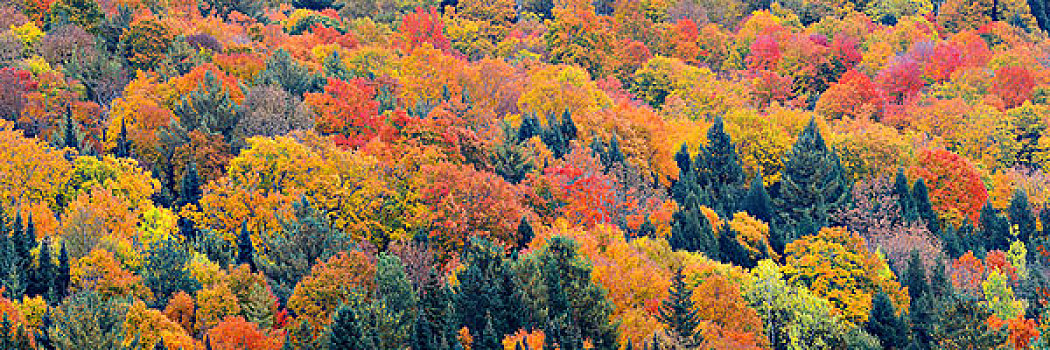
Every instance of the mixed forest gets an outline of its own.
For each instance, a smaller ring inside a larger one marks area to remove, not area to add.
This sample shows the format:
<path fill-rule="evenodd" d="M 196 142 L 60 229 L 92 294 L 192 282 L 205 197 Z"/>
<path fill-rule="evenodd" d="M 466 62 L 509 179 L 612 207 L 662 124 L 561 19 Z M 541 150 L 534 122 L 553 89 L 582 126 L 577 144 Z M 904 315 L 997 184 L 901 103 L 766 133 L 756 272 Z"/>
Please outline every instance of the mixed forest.
<path fill-rule="evenodd" d="M 1050 2 L 1032 0 L 3 0 L 0 14 L 0 349 L 292 349 L 623 350 L 708 349 L 1050 349 Z"/>

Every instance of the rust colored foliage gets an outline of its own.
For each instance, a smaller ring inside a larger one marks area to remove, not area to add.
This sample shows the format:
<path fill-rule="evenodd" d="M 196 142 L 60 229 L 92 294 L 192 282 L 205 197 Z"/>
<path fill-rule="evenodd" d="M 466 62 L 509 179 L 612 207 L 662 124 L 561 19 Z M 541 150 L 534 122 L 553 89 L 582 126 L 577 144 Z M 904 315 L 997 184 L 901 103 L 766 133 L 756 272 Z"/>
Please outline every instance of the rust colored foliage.
<path fill-rule="evenodd" d="M 279 350 L 283 345 L 283 334 L 269 334 L 264 330 L 260 330 L 257 324 L 245 321 L 241 316 L 229 316 L 209 331 L 210 347 L 216 350 Z"/>
<path fill-rule="evenodd" d="M 402 48 L 407 51 L 428 44 L 435 48 L 442 50 L 450 50 L 451 46 L 451 42 L 444 34 L 444 25 L 440 14 L 433 7 L 427 10 L 417 7 L 414 12 L 403 16 L 400 28 L 403 37 Z"/>
<path fill-rule="evenodd" d="M 1002 99 L 1007 109 L 1016 107 L 1031 99 L 1036 82 L 1035 77 L 1029 69 L 1022 67 L 1016 67 L 1011 66 L 999 68 L 995 72 L 995 76 L 990 89 L 990 92 Z"/>
<path fill-rule="evenodd" d="M 355 148 L 362 146 L 378 134 L 382 121 L 378 114 L 379 103 L 373 99 L 376 93 L 375 88 L 370 85 L 366 79 L 356 78 L 348 82 L 333 78 L 329 78 L 324 93 L 305 93 L 305 103 L 314 108 L 316 115 L 316 123 L 318 131 L 323 134 L 335 134 L 334 138 L 337 145 L 344 147 Z"/>
<path fill-rule="evenodd" d="M 921 177 L 929 189 L 929 197 L 935 209 L 940 213 L 941 217 L 954 224 L 961 223 L 964 218 L 969 218 L 970 222 L 979 222 L 979 212 L 989 196 L 977 170 L 969 160 L 953 152 L 941 148 L 921 150 L 917 158 L 917 166 L 910 168 L 910 178 Z"/>

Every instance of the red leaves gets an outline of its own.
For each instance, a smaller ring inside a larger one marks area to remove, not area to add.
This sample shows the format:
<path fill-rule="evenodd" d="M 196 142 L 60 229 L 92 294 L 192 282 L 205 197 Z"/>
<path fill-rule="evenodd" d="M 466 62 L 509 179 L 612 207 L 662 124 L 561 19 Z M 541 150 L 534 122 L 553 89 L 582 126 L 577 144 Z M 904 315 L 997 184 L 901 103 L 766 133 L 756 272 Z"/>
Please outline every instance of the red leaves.
<path fill-rule="evenodd" d="M 379 102 L 374 100 L 376 93 L 375 89 L 364 78 L 355 78 L 348 82 L 333 78 L 329 78 L 324 93 L 305 93 L 305 103 L 313 107 L 317 114 L 316 121 L 318 131 L 324 134 L 336 134 L 335 139 L 336 144 L 343 147 L 358 148 L 379 134 L 381 120 L 378 115 Z"/>
<path fill-rule="evenodd" d="M 918 166 L 911 168 L 911 176 L 917 176 L 923 178 L 926 185 L 929 189 L 929 197 L 935 209 L 950 222 L 956 223 L 961 222 L 964 217 L 969 218 L 971 222 L 978 222 L 979 212 L 989 196 L 986 188 L 973 164 L 967 159 L 946 149 L 923 149 L 918 156 L 917 161 Z"/>
<path fill-rule="evenodd" d="M 427 43 L 438 49 L 447 50 L 451 49 L 451 42 L 444 35 L 443 30 L 444 26 L 441 16 L 434 8 L 430 8 L 429 11 L 425 11 L 421 8 L 417 7 L 415 12 L 404 16 L 400 28 L 401 32 L 403 36 L 402 49 L 408 51 Z"/>
<path fill-rule="evenodd" d="M 885 69 L 878 74 L 876 81 L 879 85 L 886 93 L 889 98 L 891 103 L 901 104 L 916 96 L 925 84 L 921 76 L 921 67 L 917 61 L 909 57 L 898 57 L 893 60 Z"/>
<path fill-rule="evenodd" d="M 775 70 L 778 63 L 781 57 L 781 52 L 779 45 L 774 37 L 770 35 L 762 35 L 757 37 L 751 45 L 751 55 L 747 58 L 748 66 L 753 70 Z"/>
<path fill-rule="evenodd" d="M 281 348 L 283 344 L 282 335 L 278 334 L 271 336 L 264 331 L 259 329 L 257 325 L 253 323 L 245 321 L 245 319 L 239 316 L 233 317 L 228 317 L 208 332 L 211 348 L 218 350 L 236 350 L 247 349 L 276 350 Z"/>
<path fill-rule="evenodd" d="M 1031 99 L 1035 85 L 1035 78 L 1032 73 L 1028 69 L 1021 67 L 1009 67 L 1004 67 L 997 69 L 989 92 L 1000 97 L 1003 101 L 1007 109 L 1019 106 L 1025 102 Z"/>

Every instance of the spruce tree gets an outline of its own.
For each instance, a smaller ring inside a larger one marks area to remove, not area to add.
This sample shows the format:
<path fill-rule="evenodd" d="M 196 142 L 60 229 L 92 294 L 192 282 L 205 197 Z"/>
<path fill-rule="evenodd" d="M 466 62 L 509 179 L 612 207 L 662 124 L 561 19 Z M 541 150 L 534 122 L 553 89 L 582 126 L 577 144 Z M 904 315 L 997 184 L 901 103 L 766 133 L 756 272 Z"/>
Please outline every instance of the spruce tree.
<path fill-rule="evenodd" d="M 322 77 L 314 73 L 306 66 L 298 63 L 286 49 L 277 49 L 265 62 L 266 67 L 263 71 L 259 73 L 255 79 L 254 84 L 259 85 L 272 85 L 279 86 L 294 96 L 300 97 L 307 92 L 318 92 L 323 89 L 325 82 Z"/>
<path fill-rule="evenodd" d="M 1017 240 L 1030 245 L 1031 239 L 1036 236 L 1037 232 L 1036 218 L 1032 211 L 1028 201 L 1028 197 L 1024 190 L 1018 188 L 1015 192 L 1011 201 L 1008 212 L 1010 224 L 1017 229 Z"/>
<path fill-rule="evenodd" d="M 539 120 L 535 115 L 530 114 L 524 116 L 518 129 L 517 138 L 517 142 L 525 142 L 533 137 L 542 135 L 542 127 Z"/>
<path fill-rule="evenodd" d="M 79 152 L 80 145 L 78 141 L 76 130 L 76 125 L 72 118 L 72 114 L 71 105 L 70 105 L 66 114 L 65 118 L 65 122 L 63 128 L 63 138 L 62 147 L 69 148 Z"/>
<path fill-rule="evenodd" d="M 328 330 L 328 349 L 335 349 L 358 350 L 367 350 L 380 349 L 377 345 L 376 338 L 369 326 L 369 312 L 363 302 L 356 297 L 352 297 L 338 309 Z"/>
<path fill-rule="evenodd" d="M 916 206 L 915 200 L 912 195 L 908 179 L 904 172 L 904 168 L 899 168 L 894 183 L 893 194 L 897 196 L 900 213 L 906 222 L 912 222 L 918 219 L 919 215 Z"/>
<path fill-rule="evenodd" d="M 724 131 L 722 117 L 715 117 L 714 123 L 707 132 L 708 143 L 694 165 L 699 185 L 702 190 L 701 203 L 713 209 L 721 216 L 727 216 L 736 212 L 736 205 L 742 195 L 747 190 L 748 180 L 742 168 L 734 145 L 729 134 Z"/>
<path fill-rule="evenodd" d="M 702 322 L 692 300 L 693 291 L 685 284 L 685 277 L 680 267 L 675 271 L 669 291 L 669 297 L 661 303 L 658 310 L 657 319 L 667 326 L 667 331 L 669 335 L 683 342 L 687 347 L 697 343 L 699 335 L 698 328 Z"/>
<path fill-rule="evenodd" d="M 795 228 L 804 223 L 811 223 L 814 229 L 818 229 L 829 224 L 830 214 L 845 207 L 849 202 L 850 185 L 845 175 L 845 171 L 835 151 L 827 147 L 813 118 L 805 128 L 783 160 L 784 168 L 781 179 L 779 193 L 775 202 L 778 208 L 779 220 L 783 228 Z M 786 232 L 800 232 L 797 228 Z"/>
<path fill-rule="evenodd" d="M 980 236 L 976 228 L 969 218 L 965 218 L 962 223 L 956 231 L 956 234 L 959 238 L 961 248 L 959 257 L 967 251 L 972 251 L 979 256 L 983 256 L 983 252 L 987 250 L 984 247 L 984 243 L 986 239 Z"/>
<path fill-rule="evenodd" d="M 740 242 L 737 237 L 737 233 L 731 229 L 728 221 L 721 226 L 718 236 L 718 239 L 721 261 L 746 268 L 750 268 L 754 267 L 754 262 L 750 259 L 748 250 Z"/>
<path fill-rule="evenodd" d="M 529 223 L 526 217 L 523 216 L 519 222 L 517 230 L 517 249 L 523 249 L 527 247 L 534 237 L 534 232 L 532 227 Z"/>
<path fill-rule="evenodd" d="M 626 158 L 619 144 L 618 137 L 614 132 L 610 139 L 606 152 L 608 159 L 607 167 L 610 167 L 615 164 L 626 164 Z"/>
<path fill-rule="evenodd" d="M 57 276 L 54 283 L 55 285 L 55 301 L 61 301 L 68 295 L 71 281 L 70 260 L 65 242 L 63 242 L 61 248 L 59 256 L 59 262 L 57 272 Z"/>
<path fill-rule="evenodd" d="M 377 347 L 385 349 L 404 349 L 410 347 L 410 341 L 414 332 L 413 328 L 416 320 L 416 312 L 418 305 L 418 298 L 405 272 L 405 268 L 398 257 L 384 252 L 378 255 L 375 279 L 376 290 L 373 305 L 382 307 L 372 307 L 376 311 L 380 326 L 375 330 Z"/>
<path fill-rule="evenodd" d="M 238 237 L 238 251 L 236 263 L 238 265 L 248 265 L 252 272 L 256 271 L 254 260 L 254 248 L 250 232 L 247 228 L 247 221 L 242 223 L 242 227 Z"/>
<path fill-rule="evenodd" d="M 903 349 L 909 344 L 908 337 L 908 328 L 905 322 L 898 317 L 893 304 L 887 295 L 880 291 L 874 298 L 870 315 L 865 328 L 867 332 L 878 338 L 885 349 Z"/>
<path fill-rule="evenodd" d="M 44 296 L 47 301 L 55 301 L 51 293 L 53 289 L 53 283 L 57 277 L 57 268 L 55 265 L 49 239 L 45 237 L 40 243 L 37 266 L 32 270 L 33 279 L 29 287 L 29 292 L 26 294 Z"/>
<path fill-rule="evenodd" d="M 449 289 L 444 285 L 439 276 L 437 270 L 432 267 L 429 270 L 429 276 L 420 287 L 419 295 L 420 299 L 415 328 L 415 334 L 413 338 L 413 349 L 422 350 L 432 350 L 447 349 L 454 340 L 456 323 L 450 319 L 454 314 L 451 305 L 451 294 Z"/>
<path fill-rule="evenodd" d="M 514 332 L 523 327 L 528 320 L 522 312 L 525 308 L 513 269 L 513 262 L 507 259 L 506 254 L 501 247 L 485 239 L 473 238 L 462 255 L 464 268 L 457 276 L 459 283 L 455 288 L 455 292 L 451 293 L 458 324 L 472 330 L 483 330 L 486 326 L 486 315 L 491 314 L 494 329 L 501 337 Z"/>
<path fill-rule="evenodd" d="M 908 261 L 908 267 L 906 275 L 906 284 L 911 300 L 917 300 L 928 293 L 928 285 L 925 273 L 925 269 L 918 250 L 913 250 Z"/>
<path fill-rule="evenodd" d="M 923 178 L 918 178 L 913 186 L 912 195 L 917 216 L 923 220 L 929 231 L 935 235 L 939 235 L 941 230 L 938 215 L 934 210 L 930 201 L 928 193 L 928 189 Z"/>
<path fill-rule="evenodd" d="M 170 298 L 179 291 L 183 291 L 192 295 L 201 288 L 200 284 L 190 273 L 188 266 L 193 253 L 174 238 L 166 238 L 153 243 L 148 250 L 144 263 L 143 282 L 152 292 L 156 298 L 152 306 L 163 309 Z"/>
<path fill-rule="evenodd" d="M 710 257 L 717 257 L 719 252 L 718 243 L 716 239 L 712 228 L 706 216 L 701 213 L 696 209 L 691 209 L 681 208 L 672 215 L 672 220 L 671 235 L 668 240 L 671 247 L 676 250 L 685 250 L 695 252 L 701 252 Z"/>
<path fill-rule="evenodd" d="M 980 216 L 980 221 L 983 240 L 980 241 L 987 244 L 983 245 L 985 251 L 998 250 L 1007 251 L 1013 240 L 1010 229 L 1008 220 L 1000 215 L 996 209 L 992 207 L 990 202 L 986 202 L 981 211 Z"/>
<path fill-rule="evenodd" d="M 1041 210 L 1039 216 L 1040 223 L 1042 223 L 1042 229 L 1041 236 L 1045 238 L 1050 238 L 1050 206 Z"/>
<path fill-rule="evenodd" d="M 764 181 L 761 173 L 756 173 L 751 183 L 748 191 L 744 198 L 740 209 L 746 212 L 750 215 L 764 222 L 771 224 L 775 214 L 774 211 L 772 201 L 764 185 Z"/>
<path fill-rule="evenodd" d="M 131 142 L 128 138 L 126 122 L 122 117 L 121 122 L 121 126 L 117 141 L 114 155 L 119 158 L 128 158 L 132 156 L 132 146 Z"/>
<path fill-rule="evenodd" d="M 957 258 L 964 254 L 963 243 L 962 239 L 959 237 L 959 233 L 950 224 L 946 226 L 941 235 L 945 252 L 951 258 Z"/>
<path fill-rule="evenodd" d="M 185 170 L 182 177 L 179 195 L 179 199 L 177 203 L 178 208 L 191 204 L 195 205 L 199 205 L 200 201 L 203 196 L 203 192 L 201 188 L 201 182 L 195 163 L 191 161 L 185 165 Z"/>
<path fill-rule="evenodd" d="M 233 140 L 233 133 L 238 120 L 240 106 L 232 100 L 228 91 L 211 71 L 207 71 L 199 88 L 183 98 L 181 102 L 175 105 L 172 112 L 179 117 L 178 123 L 186 132 L 199 131 L 207 134 L 222 135 L 227 143 Z"/>

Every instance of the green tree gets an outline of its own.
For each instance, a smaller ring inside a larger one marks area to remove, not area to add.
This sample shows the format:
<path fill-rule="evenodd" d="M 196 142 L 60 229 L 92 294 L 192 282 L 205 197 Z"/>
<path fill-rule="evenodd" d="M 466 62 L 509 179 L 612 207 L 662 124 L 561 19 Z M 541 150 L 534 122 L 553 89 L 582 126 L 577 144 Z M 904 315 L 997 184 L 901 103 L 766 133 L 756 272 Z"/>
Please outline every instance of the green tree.
<path fill-rule="evenodd" d="M 794 228 L 793 232 L 799 232 L 798 228 L 804 224 L 813 224 L 812 233 L 828 225 L 830 213 L 845 207 L 849 200 L 850 188 L 841 163 L 835 151 L 827 148 L 814 118 L 805 128 L 791 149 L 784 157 L 784 168 L 781 180 L 779 193 L 775 202 L 778 208 L 780 228 Z"/>
<path fill-rule="evenodd" d="M 47 333 L 56 348 L 61 349 L 102 350 L 121 349 L 124 335 L 125 307 L 116 299 L 106 298 L 91 290 L 85 290 L 74 295 L 64 301 L 56 308 L 51 317 L 53 322 Z"/>
<path fill-rule="evenodd" d="M 327 332 L 328 348 L 333 349 L 363 350 L 382 349 L 378 347 L 376 337 L 369 325 L 369 310 L 360 296 L 351 298 L 338 309 Z M 356 292 L 351 294 L 357 296 Z"/>
<path fill-rule="evenodd" d="M 1026 244 L 1030 244 L 1032 238 L 1036 237 L 1037 231 L 1036 218 L 1029 204 L 1027 195 L 1023 189 L 1018 189 L 1014 194 L 1009 207 L 1008 212 L 1010 224 L 1016 228 L 1017 235 L 1016 239 Z"/>
<path fill-rule="evenodd" d="M 764 185 L 764 181 L 760 172 L 755 175 L 750 185 L 748 192 L 744 197 L 740 209 L 752 216 L 767 223 L 771 223 L 775 215 L 772 201 Z"/>
<path fill-rule="evenodd" d="M 668 239 L 670 246 L 674 249 L 701 252 L 712 258 L 718 257 L 719 249 L 717 241 L 710 223 L 705 215 L 700 212 L 697 206 L 691 207 L 687 204 L 681 207 L 672 216 L 672 220 L 671 235 Z M 686 203 L 691 203 L 695 203 L 695 196 L 690 195 Z"/>
<path fill-rule="evenodd" d="M 697 332 L 702 321 L 692 300 L 692 290 L 685 283 L 685 278 L 681 268 L 677 268 L 673 277 L 668 299 L 662 301 L 658 311 L 657 318 L 667 326 L 667 331 L 671 337 L 678 339 L 685 344 L 696 344 L 703 336 Z"/>
<path fill-rule="evenodd" d="M 915 199 L 913 198 L 907 177 L 904 172 L 904 168 L 899 168 L 895 180 L 893 190 L 893 194 L 897 196 L 901 216 L 908 222 L 913 222 L 919 218 Z"/>
<path fill-rule="evenodd" d="M 183 98 L 172 110 L 179 118 L 179 124 L 187 132 L 198 130 L 207 134 L 222 135 L 229 144 L 233 139 L 233 132 L 237 124 L 239 107 L 231 98 L 229 93 L 212 71 L 207 71 L 199 88 Z"/>
<path fill-rule="evenodd" d="M 999 214 L 997 210 L 988 201 L 982 208 L 980 215 L 980 221 L 982 237 L 980 241 L 982 248 L 987 251 L 994 250 L 1000 250 L 1004 251 L 1008 250 L 1013 238 L 1010 232 L 1010 225 L 1008 220 Z"/>
<path fill-rule="evenodd" d="M 456 343 L 455 338 L 455 328 L 457 323 L 453 319 L 455 313 L 452 308 L 451 291 L 441 280 L 436 270 L 432 266 L 429 270 L 429 276 L 420 288 L 420 301 L 413 338 L 413 349 L 420 350 L 429 350 L 448 349 L 452 343 Z"/>
<path fill-rule="evenodd" d="M 98 34 L 100 25 L 106 17 L 100 8 L 97 2 L 90 0 L 59 0 L 52 4 L 49 12 L 51 28 L 57 28 L 63 25 L 70 24 L 74 24 L 79 26 L 92 34 Z"/>
<path fill-rule="evenodd" d="M 523 328 L 530 319 L 521 310 L 526 310 L 513 268 L 513 261 L 509 260 L 501 247 L 485 239 L 473 238 L 461 257 L 464 267 L 457 276 L 459 282 L 453 294 L 453 302 L 457 317 L 456 323 L 471 330 L 472 334 L 479 334 L 487 325 L 487 315 L 492 315 L 494 331 L 501 337 Z"/>
<path fill-rule="evenodd" d="M 143 282 L 152 292 L 155 298 L 152 304 L 158 308 L 163 308 L 171 297 L 179 291 L 183 291 L 191 295 L 201 288 L 200 284 L 190 273 L 187 266 L 192 257 L 192 252 L 174 238 L 166 238 L 153 243 L 148 250 L 144 263 Z"/>
<path fill-rule="evenodd" d="M 305 92 L 320 92 L 325 84 L 324 79 L 320 76 L 310 71 L 308 67 L 299 63 L 292 57 L 290 53 L 282 48 L 278 50 L 265 61 L 266 68 L 256 76 L 255 85 L 272 85 L 279 86 L 294 96 L 301 98 Z"/>
<path fill-rule="evenodd" d="M 240 233 L 238 235 L 237 255 L 236 264 L 239 265 L 248 265 L 252 272 L 256 270 L 254 247 L 250 232 L 247 228 L 247 222 L 243 222 Z"/>
<path fill-rule="evenodd" d="M 693 165 L 698 176 L 696 178 L 699 182 L 699 187 L 702 191 L 701 204 L 712 208 L 721 216 L 729 216 L 737 211 L 737 204 L 741 196 L 747 191 L 748 180 L 740 164 L 739 156 L 729 134 L 724 130 L 723 121 L 720 116 L 716 116 L 713 124 L 707 132 L 708 143 L 703 149 L 701 154 Z"/>
<path fill-rule="evenodd" d="M 872 303 L 872 309 L 867 323 L 865 327 L 870 334 L 878 338 L 883 348 L 888 349 L 904 349 L 909 344 L 908 333 L 908 327 L 905 321 L 899 317 L 891 300 L 885 293 L 879 292 L 876 295 Z"/>
<path fill-rule="evenodd" d="M 848 330 L 827 300 L 812 294 L 809 290 L 788 284 L 778 266 L 770 260 L 763 260 L 751 271 L 753 279 L 744 292 L 744 297 L 748 304 L 758 312 L 764 323 L 764 329 L 773 349 L 788 349 L 792 350 L 813 349 L 835 349 L 845 342 Z"/>
<path fill-rule="evenodd" d="M 940 233 L 940 221 L 936 212 L 933 208 L 929 198 L 928 189 L 923 178 L 919 178 L 915 183 L 913 187 L 912 194 L 915 206 L 915 210 L 919 218 L 922 219 L 930 232 L 936 235 Z"/>
<path fill-rule="evenodd" d="M 746 268 L 753 268 L 755 262 L 750 259 L 748 250 L 739 242 L 737 233 L 730 228 L 729 222 L 725 222 L 720 228 L 718 238 L 718 243 L 721 261 Z"/>
<path fill-rule="evenodd" d="M 412 286 L 405 273 L 405 267 L 397 256 L 381 253 L 377 260 L 377 268 L 375 277 L 377 298 L 373 303 L 380 303 L 381 307 L 377 308 L 381 313 L 376 331 L 377 346 L 382 349 L 404 349 L 409 348 L 417 313 L 418 299 Z"/>
<path fill-rule="evenodd" d="M 950 349 L 994 349 L 1006 343 L 1007 339 L 1005 329 L 995 329 L 990 327 L 987 322 L 988 318 L 992 315 L 992 311 L 977 301 L 958 296 L 947 302 L 939 316 L 940 321 L 935 324 L 933 335 L 934 340 L 941 348 Z"/>
<path fill-rule="evenodd" d="M 203 195 L 201 188 L 200 180 L 194 161 L 187 164 L 182 178 L 178 200 L 175 205 L 176 208 L 181 208 L 187 205 L 192 205 L 197 206 Z M 196 225 L 191 218 L 180 216 L 178 220 L 179 233 L 186 239 L 192 239 L 196 237 L 198 232 Z"/>
<path fill-rule="evenodd" d="M 528 222 L 527 218 L 522 217 L 519 223 L 517 231 L 517 249 L 525 249 L 535 236 L 532 226 Z"/>

